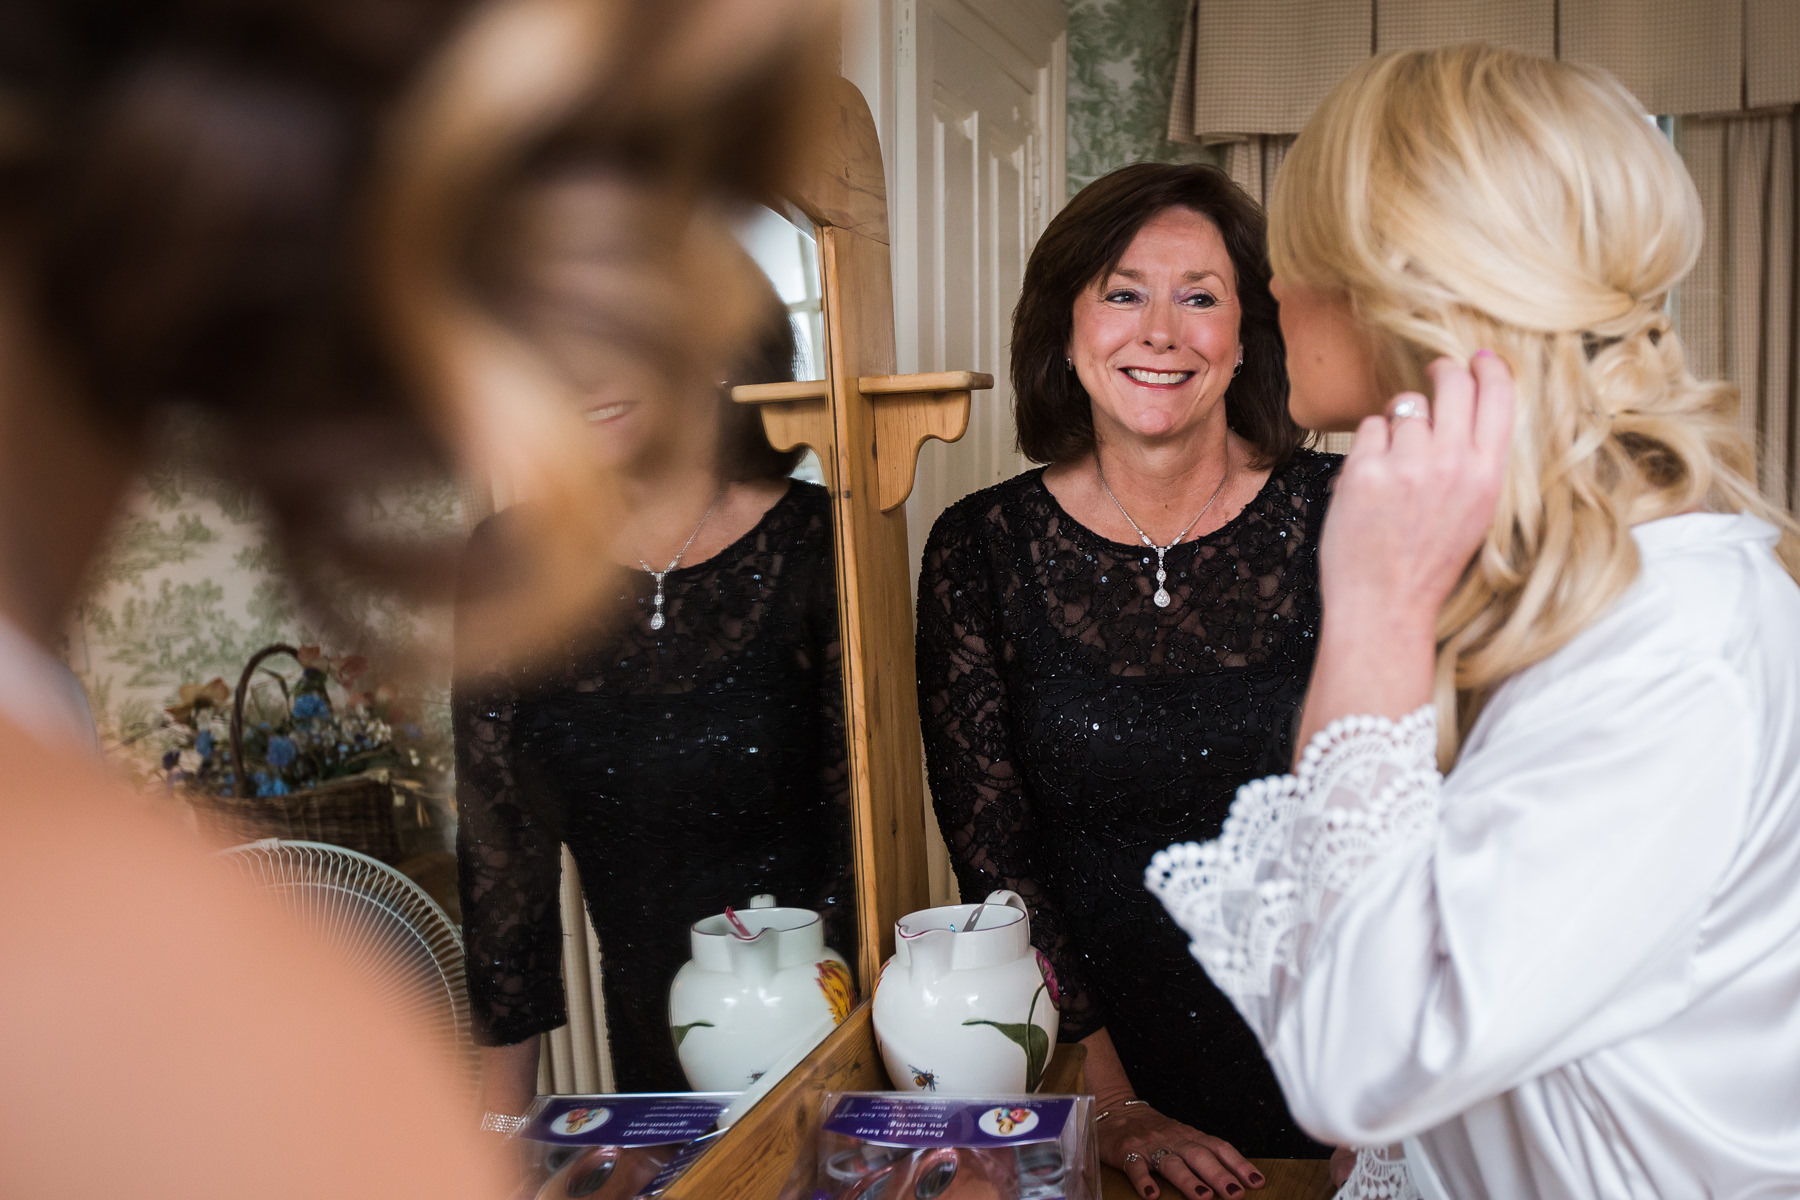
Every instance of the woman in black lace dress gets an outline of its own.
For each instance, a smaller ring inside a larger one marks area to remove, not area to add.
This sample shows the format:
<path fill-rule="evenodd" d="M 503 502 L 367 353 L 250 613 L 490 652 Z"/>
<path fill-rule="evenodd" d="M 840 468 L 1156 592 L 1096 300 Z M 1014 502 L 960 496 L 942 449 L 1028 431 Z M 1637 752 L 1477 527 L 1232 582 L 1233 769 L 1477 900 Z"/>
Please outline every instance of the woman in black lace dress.
<path fill-rule="evenodd" d="M 1292 1157 L 1326 1153 L 1293 1124 L 1257 1042 L 1227 1000 L 1191 968 L 1183 937 L 1142 886 L 1145 863 L 1171 840 L 1215 837 L 1238 784 L 1287 767 L 1319 622 L 1315 548 L 1336 458 L 1299 448 L 1300 432 L 1287 415 L 1284 359 L 1258 207 L 1221 173 L 1209 167 L 1138 164 L 1091 184 L 1052 221 L 1029 262 L 1014 328 L 1013 373 L 1021 450 L 1050 465 L 964 498 L 937 521 L 926 548 L 918 598 L 920 692 L 932 792 L 964 898 L 1011 887 L 1031 905 L 1034 937 L 1061 977 L 1061 1038 L 1087 1043 L 1089 1078 L 1107 1115 L 1098 1126 L 1103 1160 L 1124 1168 L 1144 1197 L 1157 1196 L 1156 1174 L 1188 1196 L 1237 1195 L 1263 1181 L 1241 1155 Z"/>
<path fill-rule="evenodd" d="M 459 860 L 469 989 L 488 1112 L 521 1113 L 535 1091 L 539 1035 L 565 1022 L 558 888 L 563 845 L 576 861 L 603 955 L 602 989 L 616 1086 L 625 1091 L 686 1090 L 667 1023 L 669 985 L 689 953 L 690 923 L 761 893 L 823 913 L 828 945 L 853 957 L 851 841 L 830 512 L 824 488 L 787 477 L 799 455 L 772 450 L 755 410 L 710 392 L 646 406 L 610 383 L 587 391 L 597 456 L 611 459 L 628 486 L 632 522 L 620 531 L 621 556 L 639 563 L 623 577 L 614 612 L 596 615 L 595 632 L 557 647 L 527 669 L 494 670 L 461 680 L 453 697 L 460 801 Z M 508 510 L 479 527 L 469 549 L 468 600 L 507 573 L 508 523 L 528 518 Z M 772 332 L 739 382 L 792 378 L 794 346 L 785 311 L 770 292 Z M 554 345 L 558 331 L 539 328 L 533 334 Z"/>

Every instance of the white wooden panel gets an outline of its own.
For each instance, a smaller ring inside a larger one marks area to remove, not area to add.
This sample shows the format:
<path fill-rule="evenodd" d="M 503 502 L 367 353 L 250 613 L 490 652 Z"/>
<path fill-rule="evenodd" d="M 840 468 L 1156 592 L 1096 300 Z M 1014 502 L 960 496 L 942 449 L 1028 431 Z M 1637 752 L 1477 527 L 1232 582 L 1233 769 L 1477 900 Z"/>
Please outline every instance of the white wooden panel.
<path fill-rule="evenodd" d="M 1029 465 L 1016 453 L 1010 406 L 1010 321 L 1030 247 L 1061 200 L 1064 45 L 1059 12 L 1042 6 L 957 0 L 915 0 L 902 13 L 897 169 L 914 175 L 893 180 L 897 298 L 902 370 L 974 369 L 994 374 L 997 387 L 975 397 L 969 432 L 955 446 L 929 442 L 921 454 L 918 480 L 907 511 L 915 563 L 937 514 L 961 496 L 1015 474 Z M 908 315 L 916 321 L 913 337 L 904 336 Z"/>
<path fill-rule="evenodd" d="M 921 450 L 917 481 L 906 511 L 914 564 L 935 519 L 954 500 L 1023 471 L 1028 464 L 1017 454 L 1011 413 L 1010 326 L 1030 248 L 1064 198 L 1066 14 L 1056 0 L 896 0 L 895 136 L 890 181 L 899 370 L 908 371 L 971 369 L 994 374 L 995 389 L 974 395 L 969 431 L 956 445 L 930 442 Z M 954 899 L 954 884 L 940 840 L 929 857 L 933 902 Z"/>

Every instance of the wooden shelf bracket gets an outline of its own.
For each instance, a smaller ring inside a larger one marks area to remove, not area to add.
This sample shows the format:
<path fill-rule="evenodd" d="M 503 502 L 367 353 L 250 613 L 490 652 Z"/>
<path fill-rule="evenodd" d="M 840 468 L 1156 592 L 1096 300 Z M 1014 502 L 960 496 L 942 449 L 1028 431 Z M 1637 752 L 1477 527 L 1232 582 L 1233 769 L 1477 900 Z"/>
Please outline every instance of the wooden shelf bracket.
<path fill-rule="evenodd" d="M 857 389 L 873 406 L 879 508 L 886 513 L 905 503 L 913 487 L 919 449 L 929 437 L 953 443 L 967 431 L 972 391 L 992 389 L 995 380 L 989 373 L 953 371 L 904 375 L 859 376 Z M 814 446 L 823 461 L 828 457 L 831 419 L 827 405 L 830 383 L 827 379 L 737 386 L 731 391 L 735 402 L 762 405 L 766 430 L 778 450 L 802 443 Z"/>

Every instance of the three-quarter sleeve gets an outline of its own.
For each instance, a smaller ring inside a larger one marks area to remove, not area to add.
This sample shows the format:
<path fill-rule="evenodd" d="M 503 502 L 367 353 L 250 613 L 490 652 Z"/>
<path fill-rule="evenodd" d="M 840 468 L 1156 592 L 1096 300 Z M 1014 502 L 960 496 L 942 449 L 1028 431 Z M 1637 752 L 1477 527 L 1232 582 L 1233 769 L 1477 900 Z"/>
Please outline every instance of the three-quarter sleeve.
<path fill-rule="evenodd" d="M 1358 1145 L 1384 1144 L 1423 1133 L 1482 1102 L 1596 1051 L 1656 1028 L 1693 1002 L 1692 959 L 1748 818 L 1757 723 L 1744 682 L 1717 659 L 1593 664 L 1540 687 L 1496 699 L 1452 774 L 1440 778 L 1432 761 L 1433 723 L 1428 709 L 1397 723 L 1367 716 L 1340 721 L 1314 739 L 1296 776 L 1243 788 L 1220 840 L 1159 854 L 1148 881 L 1193 939 L 1194 955 L 1258 1031 L 1296 1118 L 1318 1137 Z"/>
<path fill-rule="evenodd" d="M 516 682 L 501 670 L 459 671 L 452 689 L 452 715 L 457 768 L 459 886 L 463 915 L 467 984 L 475 1040 L 482 1045 L 509 1045 L 564 1024 L 567 1018 L 562 976 L 562 933 L 559 901 L 562 839 L 557 807 L 543 787 L 522 779 L 516 736 L 519 694 Z M 465 561 L 462 594 L 466 598 L 494 576 L 502 556 L 492 521 L 477 531 Z"/>
<path fill-rule="evenodd" d="M 964 900 L 980 899 L 996 888 L 1016 891 L 1030 909 L 1033 944 L 1048 960 L 1058 979 L 1059 1039 L 1076 1041 L 1104 1027 L 1105 1019 L 1086 985 L 1076 949 L 1067 935 L 1052 892 L 1036 870 L 1038 834 L 1029 794 L 1015 765 L 1007 689 L 999 667 L 1000 644 L 992 573 L 984 543 L 990 532 L 959 507 L 947 511 L 934 527 L 925 549 L 918 591 L 917 664 L 921 720 L 932 800 Z"/>

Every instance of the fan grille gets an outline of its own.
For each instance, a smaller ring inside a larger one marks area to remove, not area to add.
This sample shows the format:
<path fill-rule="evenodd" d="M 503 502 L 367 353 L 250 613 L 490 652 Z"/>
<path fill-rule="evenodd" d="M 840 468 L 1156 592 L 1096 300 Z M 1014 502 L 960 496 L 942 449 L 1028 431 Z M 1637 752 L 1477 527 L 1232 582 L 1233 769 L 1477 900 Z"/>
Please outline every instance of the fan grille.
<path fill-rule="evenodd" d="M 383 1001 L 411 1025 L 424 1031 L 465 1083 L 472 1100 L 478 1084 L 478 1064 L 471 1037 L 462 943 L 458 930 L 443 909 L 413 881 L 391 867 L 359 852 L 323 843 L 266 839 L 220 852 L 254 885 L 270 894 L 375 986 Z"/>

